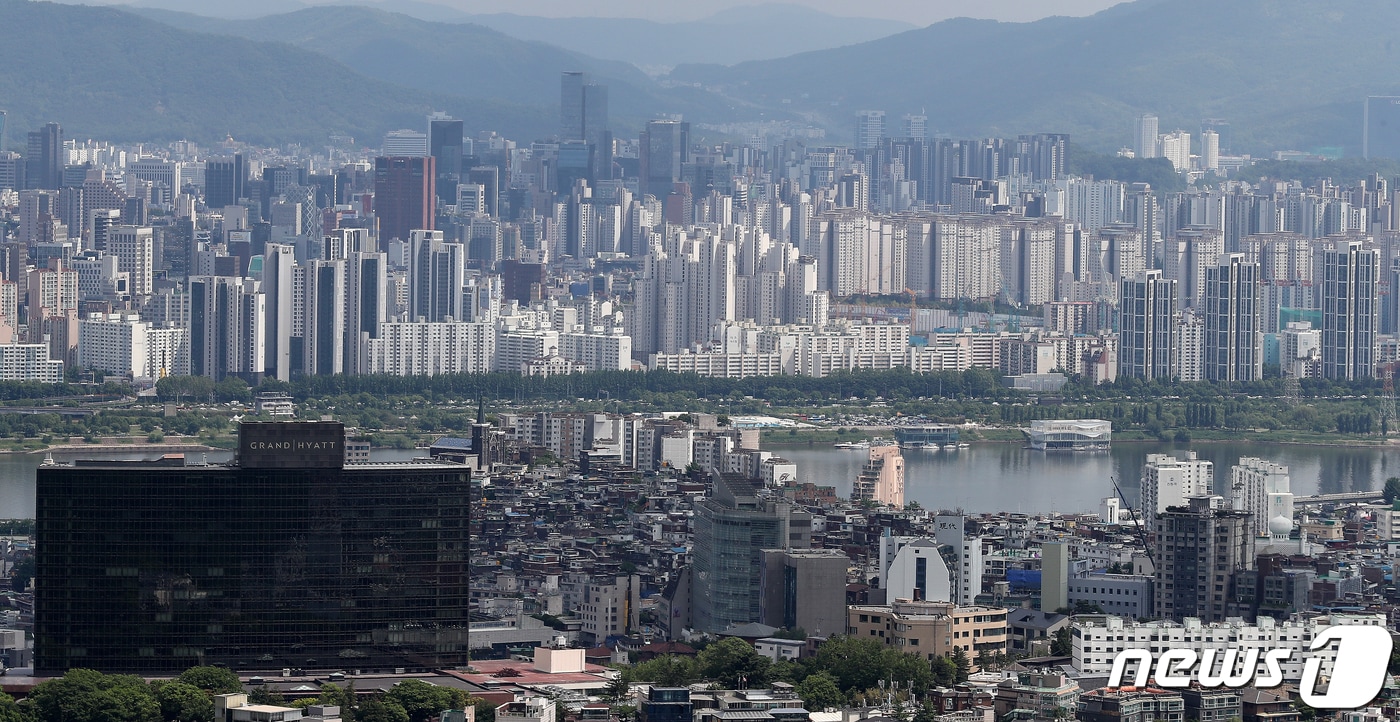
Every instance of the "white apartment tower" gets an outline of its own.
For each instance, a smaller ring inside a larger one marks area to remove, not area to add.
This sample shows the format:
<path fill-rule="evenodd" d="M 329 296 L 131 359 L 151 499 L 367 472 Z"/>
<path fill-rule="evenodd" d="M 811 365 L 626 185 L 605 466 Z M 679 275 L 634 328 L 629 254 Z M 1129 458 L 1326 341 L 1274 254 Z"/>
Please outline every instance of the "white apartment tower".
<path fill-rule="evenodd" d="M 1162 136 L 1161 141 L 1161 156 L 1165 157 L 1170 161 L 1177 172 L 1183 172 L 1190 169 L 1191 147 L 1191 135 L 1187 132 L 1179 130 Z"/>
<path fill-rule="evenodd" d="M 1157 116 L 1152 114 L 1143 114 L 1138 116 L 1135 123 L 1133 150 L 1137 158 L 1151 158 L 1159 156 L 1158 147 L 1158 131 L 1159 125 Z"/>
<path fill-rule="evenodd" d="M 1283 515 L 1288 521 L 1288 530 L 1292 529 L 1293 515 L 1293 498 L 1288 467 L 1254 457 L 1243 457 L 1231 469 L 1232 507 L 1237 510 L 1246 511 L 1253 515 L 1252 526 L 1257 537 L 1271 536 L 1271 525 L 1275 518 Z"/>
<path fill-rule="evenodd" d="M 131 296 L 148 296 L 153 290 L 153 229 L 149 227 L 119 226 L 108 231 L 107 251 L 117 257 L 119 271 L 129 273 Z"/>
<path fill-rule="evenodd" d="M 1178 456 L 1163 454 L 1148 454 L 1141 484 L 1142 508 L 1150 529 L 1156 516 L 1164 512 L 1170 507 L 1185 506 L 1190 498 L 1208 495 L 1212 487 L 1213 463 L 1207 460 L 1199 460 L 1195 451 L 1187 451 Z"/>

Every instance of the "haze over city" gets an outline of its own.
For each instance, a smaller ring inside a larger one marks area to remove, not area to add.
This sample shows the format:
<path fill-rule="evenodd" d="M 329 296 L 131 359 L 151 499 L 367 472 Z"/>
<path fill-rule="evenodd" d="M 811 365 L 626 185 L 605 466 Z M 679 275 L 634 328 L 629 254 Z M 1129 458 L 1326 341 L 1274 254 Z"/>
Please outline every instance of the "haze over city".
<path fill-rule="evenodd" d="M 1387 0 L 1204 0 L 798 3 L 421 0 L 359 4 L 141 0 L 141 6 L 0 1 L 0 722 L 1394 722 L 1400 719 L 1400 584 L 1400 75 L 1400 3 Z"/>

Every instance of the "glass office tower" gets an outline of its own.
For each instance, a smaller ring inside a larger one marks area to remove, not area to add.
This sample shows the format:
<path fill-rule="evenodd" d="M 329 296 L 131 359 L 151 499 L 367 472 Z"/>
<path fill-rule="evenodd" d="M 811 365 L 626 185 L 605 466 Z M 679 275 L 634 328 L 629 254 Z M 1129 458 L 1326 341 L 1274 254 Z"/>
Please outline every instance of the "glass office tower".
<path fill-rule="evenodd" d="M 167 673 L 206 663 L 248 670 L 284 668 L 385 670 L 464 665 L 468 651 L 468 469 L 461 465 L 413 463 L 344 465 L 344 426 L 331 422 L 243 423 L 237 460 L 228 465 L 186 465 L 180 456 L 153 462 L 78 462 L 72 466 L 44 465 L 37 473 L 37 541 L 35 613 L 35 667 L 38 674 L 58 674 L 75 666 L 122 673 Z"/>

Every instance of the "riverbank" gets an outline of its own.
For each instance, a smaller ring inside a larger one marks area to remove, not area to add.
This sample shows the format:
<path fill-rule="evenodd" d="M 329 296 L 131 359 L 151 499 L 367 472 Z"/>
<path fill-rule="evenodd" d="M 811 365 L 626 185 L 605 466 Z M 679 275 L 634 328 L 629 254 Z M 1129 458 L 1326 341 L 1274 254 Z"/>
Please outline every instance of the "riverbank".
<path fill-rule="evenodd" d="M 61 443 L 45 443 L 40 439 L 5 440 L 0 448 L 0 454 L 28 454 L 51 453 L 65 455 L 88 453 L 99 454 L 110 454 L 158 452 L 163 454 L 184 453 L 201 453 L 227 451 L 234 447 L 234 442 L 230 439 L 227 446 L 220 445 L 223 439 L 206 439 L 195 441 L 183 440 L 150 442 L 144 437 L 107 437 L 97 441 L 80 443 L 66 440 Z"/>
<path fill-rule="evenodd" d="M 1243 430 L 1197 429 L 1184 438 L 1171 437 L 1164 439 L 1138 430 L 1114 431 L 1113 443 L 1154 443 L 1171 442 L 1185 444 L 1256 443 L 1363 448 L 1389 448 L 1400 443 L 1400 438 L 1365 438 L 1352 435 L 1303 431 L 1254 429 Z M 818 429 L 764 429 L 762 437 L 765 446 L 811 447 L 846 442 L 866 441 L 877 437 L 893 439 L 895 426 L 861 426 Z M 1026 442 L 1025 434 L 1018 428 L 992 427 L 978 427 L 962 431 L 960 441 L 975 444 L 1020 444 Z"/>

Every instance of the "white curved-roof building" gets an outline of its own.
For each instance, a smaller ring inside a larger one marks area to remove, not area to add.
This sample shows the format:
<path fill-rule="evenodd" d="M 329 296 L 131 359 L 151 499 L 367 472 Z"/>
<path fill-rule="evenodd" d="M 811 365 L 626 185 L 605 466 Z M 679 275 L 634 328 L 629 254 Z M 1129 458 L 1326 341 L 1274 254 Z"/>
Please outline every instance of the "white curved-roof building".
<path fill-rule="evenodd" d="M 1031 422 L 1030 427 L 1026 432 L 1032 448 L 1038 450 L 1069 450 L 1073 451 L 1094 450 L 1105 450 L 1110 447 L 1112 426 L 1110 421 L 1091 419 L 1080 419 L 1078 420 L 1036 420 Z"/>

